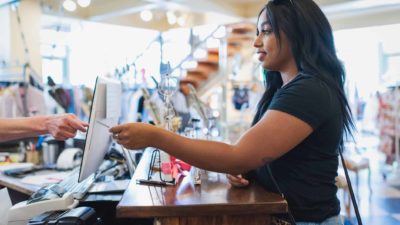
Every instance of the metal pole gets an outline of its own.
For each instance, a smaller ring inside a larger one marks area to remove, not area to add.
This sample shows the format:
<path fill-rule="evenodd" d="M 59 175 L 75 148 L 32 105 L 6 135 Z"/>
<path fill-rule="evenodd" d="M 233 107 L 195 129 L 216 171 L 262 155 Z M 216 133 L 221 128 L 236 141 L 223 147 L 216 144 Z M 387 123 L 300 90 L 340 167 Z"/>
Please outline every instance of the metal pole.
<path fill-rule="evenodd" d="M 229 137 L 228 121 L 227 120 L 228 114 L 227 105 L 228 89 L 227 84 L 228 86 L 228 76 L 227 72 L 228 54 L 227 35 L 227 31 L 225 28 L 225 33 L 224 37 L 220 39 L 219 56 L 219 70 L 220 76 L 224 77 L 223 78 L 222 87 L 221 85 L 222 91 L 222 98 L 221 110 L 222 108 L 221 116 L 221 120 L 223 125 L 222 128 L 222 134 L 223 140 L 228 141 Z"/>

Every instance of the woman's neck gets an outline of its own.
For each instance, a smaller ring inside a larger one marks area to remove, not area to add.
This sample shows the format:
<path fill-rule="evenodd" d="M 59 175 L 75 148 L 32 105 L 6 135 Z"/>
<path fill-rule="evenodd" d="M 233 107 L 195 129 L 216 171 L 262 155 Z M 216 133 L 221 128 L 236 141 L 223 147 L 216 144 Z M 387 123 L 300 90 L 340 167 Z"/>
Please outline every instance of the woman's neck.
<path fill-rule="evenodd" d="M 279 72 L 281 73 L 282 80 L 283 82 L 282 87 L 284 86 L 295 78 L 299 72 L 297 69 L 296 70 L 290 71 L 283 71 Z"/>
<path fill-rule="evenodd" d="M 296 64 L 294 62 L 290 62 L 287 67 L 281 70 L 280 73 L 282 78 L 283 84 L 282 86 L 284 86 L 292 80 L 297 76 L 299 71 L 298 70 Z"/>

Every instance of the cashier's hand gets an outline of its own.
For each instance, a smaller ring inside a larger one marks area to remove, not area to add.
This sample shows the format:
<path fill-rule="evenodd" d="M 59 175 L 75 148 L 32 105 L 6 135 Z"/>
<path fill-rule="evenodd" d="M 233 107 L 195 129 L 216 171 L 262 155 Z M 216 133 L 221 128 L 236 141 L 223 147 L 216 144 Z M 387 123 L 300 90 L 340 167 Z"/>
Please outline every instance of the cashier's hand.
<path fill-rule="evenodd" d="M 228 174 L 226 175 L 231 185 L 235 187 L 244 187 L 248 185 L 249 185 L 249 181 L 248 180 L 243 178 L 242 175 L 232 175 Z"/>
<path fill-rule="evenodd" d="M 126 124 L 119 125 L 111 128 L 110 131 L 112 133 L 112 137 L 117 141 L 117 143 L 123 146 L 128 149 L 142 149 L 150 146 L 154 137 L 155 132 L 158 128 L 152 125 L 144 123 L 128 123 Z"/>
<path fill-rule="evenodd" d="M 45 121 L 45 125 L 48 133 L 52 135 L 55 139 L 62 140 L 66 140 L 66 139 L 75 137 L 76 135 L 77 130 L 84 132 L 86 132 L 86 129 L 89 125 L 85 122 L 80 121 L 78 117 L 72 114 L 62 114 L 60 115 L 49 116 Z"/>

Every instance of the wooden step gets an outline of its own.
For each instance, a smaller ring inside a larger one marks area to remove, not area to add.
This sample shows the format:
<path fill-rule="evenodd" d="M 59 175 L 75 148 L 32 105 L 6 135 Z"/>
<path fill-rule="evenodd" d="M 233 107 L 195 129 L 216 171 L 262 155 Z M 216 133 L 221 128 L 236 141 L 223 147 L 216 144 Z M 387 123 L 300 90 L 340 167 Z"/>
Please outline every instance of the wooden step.
<path fill-rule="evenodd" d="M 240 47 L 242 46 L 242 43 L 238 42 L 228 42 L 228 49 L 230 46 L 237 47 L 235 46 Z"/>
<path fill-rule="evenodd" d="M 186 78 L 195 78 L 193 79 L 199 78 L 201 80 L 207 80 L 209 76 L 209 73 L 207 73 L 203 71 L 194 69 L 195 70 L 188 70 L 186 76 Z"/>
<path fill-rule="evenodd" d="M 211 48 L 207 49 L 207 50 L 209 57 L 211 55 L 216 56 L 214 55 L 218 56 L 219 54 L 219 49 L 217 48 Z"/>
<path fill-rule="evenodd" d="M 241 48 L 243 44 L 241 43 L 234 42 L 232 43 L 228 43 L 228 51 L 230 47 L 231 49 L 231 47 L 235 49 L 236 51 L 237 49 L 235 48 Z"/>
<path fill-rule="evenodd" d="M 256 26 L 254 24 L 246 23 L 236 23 L 238 24 L 234 24 L 228 25 L 228 27 L 231 31 L 231 33 L 236 33 L 240 34 L 247 33 L 255 33 L 256 31 Z"/>
<path fill-rule="evenodd" d="M 214 71 L 218 70 L 218 64 L 213 63 L 209 63 L 205 61 L 201 61 L 197 63 L 199 64 L 198 65 L 196 69 L 207 72 L 208 73 L 214 72 Z"/>
<path fill-rule="evenodd" d="M 205 59 L 198 60 L 198 62 L 205 62 L 214 63 L 218 64 L 219 62 L 219 54 L 208 54 L 207 58 Z"/>
<path fill-rule="evenodd" d="M 229 44 L 228 46 L 228 56 L 231 56 L 235 54 L 239 49 L 240 52 L 240 49 L 232 48 L 229 47 Z M 219 53 L 216 52 L 219 52 L 219 50 L 217 49 L 212 48 L 214 49 L 208 49 L 208 53 L 211 54 L 216 55 L 217 53 L 219 57 Z"/>
<path fill-rule="evenodd" d="M 186 73 L 199 74 L 207 74 L 211 72 L 211 69 L 207 68 L 195 67 L 197 68 L 185 70 L 188 72 Z"/>
<path fill-rule="evenodd" d="M 202 80 L 202 79 L 197 78 L 190 76 L 192 77 L 186 77 L 180 80 L 180 86 L 181 84 L 185 84 L 189 83 L 191 84 L 196 88 L 198 88 Z"/>
<path fill-rule="evenodd" d="M 244 43 L 253 43 L 254 41 L 254 37 L 253 35 L 241 34 L 232 34 L 227 37 L 227 42 L 230 44 L 236 44 L 240 45 Z"/>
<path fill-rule="evenodd" d="M 232 35 L 227 38 L 228 44 L 230 46 L 239 46 L 252 45 L 254 42 L 254 38 L 247 35 Z"/>
<path fill-rule="evenodd" d="M 186 83 L 180 83 L 180 92 L 184 94 L 186 96 L 190 93 L 190 89 L 188 84 Z"/>
<path fill-rule="evenodd" d="M 228 45 L 228 56 L 232 56 L 237 53 L 241 51 L 242 47 L 241 45 Z"/>
<path fill-rule="evenodd" d="M 210 71 L 215 71 L 219 69 L 219 61 L 215 61 L 203 60 L 199 60 L 198 63 L 198 67 L 200 68 L 204 67 L 209 68 Z"/>

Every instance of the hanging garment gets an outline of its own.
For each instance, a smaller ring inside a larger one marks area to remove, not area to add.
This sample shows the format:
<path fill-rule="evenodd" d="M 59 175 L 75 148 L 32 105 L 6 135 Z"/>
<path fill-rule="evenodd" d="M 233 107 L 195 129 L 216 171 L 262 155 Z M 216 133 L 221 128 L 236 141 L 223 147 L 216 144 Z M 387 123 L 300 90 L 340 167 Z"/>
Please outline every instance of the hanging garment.
<path fill-rule="evenodd" d="M 32 86 L 28 86 L 27 88 L 21 87 L 17 84 L 9 87 L 2 92 L 3 93 L 0 98 L 0 116 L 6 118 L 21 117 L 25 116 L 46 115 L 46 106 L 44 97 L 43 92 Z"/>
<path fill-rule="evenodd" d="M 385 153 L 386 157 L 386 163 L 391 164 L 394 162 L 396 149 L 395 148 L 396 144 L 395 143 L 400 140 L 395 140 L 398 135 L 397 134 L 400 130 L 396 129 L 396 117 L 399 117 L 398 113 L 396 113 L 396 109 L 400 104 L 399 99 L 395 96 L 399 94 L 399 90 L 391 89 L 387 91 L 378 95 L 379 102 L 378 119 L 377 118 L 378 123 L 380 138 L 379 147 L 378 147 L 381 152 Z"/>
<path fill-rule="evenodd" d="M 2 91 L 2 95 L 0 97 L 0 117 L 8 118 L 19 117 L 23 116 L 24 114 L 24 109 L 20 95 L 19 90 L 19 85 L 13 85 L 11 86 L 6 88 Z"/>
<path fill-rule="evenodd" d="M 122 110 L 123 116 L 122 114 L 123 121 L 128 122 L 136 122 L 138 119 L 138 113 L 139 101 L 142 96 L 143 96 L 141 91 L 139 90 L 137 91 L 132 91 L 124 92 L 122 96 L 124 102 L 128 102 L 128 104 L 122 104 L 123 109 Z"/>
<path fill-rule="evenodd" d="M 249 89 L 246 87 L 235 87 L 234 90 L 233 99 L 232 99 L 234 106 L 236 110 L 241 110 L 242 108 L 243 107 L 248 108 L 249 106 Z"/>
<path fill-rule="evenodd" d="M 31 86 L 27 86 L 29 87 L 26 90 L 26 99 L 28 114 L 28 116 L 42 115 L 46 115 L 46 113 L 47 109 L 43 92 L 36 88 Z"/>

